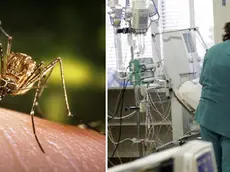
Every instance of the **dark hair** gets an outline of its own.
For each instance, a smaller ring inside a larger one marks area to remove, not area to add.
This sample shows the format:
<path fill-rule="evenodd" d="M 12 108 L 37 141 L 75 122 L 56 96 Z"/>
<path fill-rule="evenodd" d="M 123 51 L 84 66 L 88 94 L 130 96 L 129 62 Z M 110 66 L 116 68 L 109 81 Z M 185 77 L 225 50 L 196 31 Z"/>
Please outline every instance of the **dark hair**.
<path fill-rule="evenodd" d="M 225 32 L 223 36 L 223 41 L 230 40 L 230 22 L 227 22 L 224 27 L 224 30 Z"/>

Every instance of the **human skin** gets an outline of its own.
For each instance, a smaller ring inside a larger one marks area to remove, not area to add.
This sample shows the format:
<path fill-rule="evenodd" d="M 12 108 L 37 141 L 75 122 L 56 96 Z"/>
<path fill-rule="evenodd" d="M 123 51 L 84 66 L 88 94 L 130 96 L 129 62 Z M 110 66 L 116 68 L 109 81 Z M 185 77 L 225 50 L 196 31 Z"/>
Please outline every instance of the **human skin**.
<path fill-rule="evenodd" d="M 0 108 L 0 171 L 7 172 L 38 172 L 36 171 L 48 172 L 105 172 L 105 136 L 91 130 L 68 125 L 64 125 L 37 118 L 35 116 L 35 123 L 38 137 L 45 151 L 45 155 L 40 149 L 34 137 L 32 129 L 31 120 L 29 115 L 5 109 Z"/>

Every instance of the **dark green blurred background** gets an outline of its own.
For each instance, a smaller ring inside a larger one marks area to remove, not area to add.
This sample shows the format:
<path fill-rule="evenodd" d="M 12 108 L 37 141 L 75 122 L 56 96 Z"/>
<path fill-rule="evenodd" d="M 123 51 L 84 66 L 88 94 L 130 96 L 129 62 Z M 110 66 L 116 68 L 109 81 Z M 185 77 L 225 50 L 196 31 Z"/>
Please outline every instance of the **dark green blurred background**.
<path fill-rule="evenodd" d="M 2 1 L 0 8 L 0 19 L 4 28 L 13 38 L 12 51 L 25 53 L 33 57 L 37 62 L 44 61 L 48 63 L 59 56 L 63 59 L 64 70 L 67 92 L 72 113 L 78 117 L 88 122 L 100 121 L 99 129 L 104 132 L 105 114 L 105 16 L 105 8 L 104 1 L 76 1 L 75 5 L 71 4 L 67 5 L 64 1 L 60 1 L 43 3 L 40 1 L 31 1 L 27 4 L 20 0 L 20 5 L 12 1 Z M 75 118 L 67 117 L 65 106 L 60 74 L 59 65 L 57 65 L 54 70 L 48 83 L 48 88 L 46 88 L 39 102 L 44 115 L 43 116 L 36 112 L 36 115 L 50 120 L 77 125 L 79 121 Z M 12 97 L 6 97 L 0 104 L 0 106 L 15 110 L 22 112 L 29 113 L 31 108 L 35 92 L 35 89 L 22 96 Z M 7 40 L 1 33 L 0 40 L 5 47 Z"/>

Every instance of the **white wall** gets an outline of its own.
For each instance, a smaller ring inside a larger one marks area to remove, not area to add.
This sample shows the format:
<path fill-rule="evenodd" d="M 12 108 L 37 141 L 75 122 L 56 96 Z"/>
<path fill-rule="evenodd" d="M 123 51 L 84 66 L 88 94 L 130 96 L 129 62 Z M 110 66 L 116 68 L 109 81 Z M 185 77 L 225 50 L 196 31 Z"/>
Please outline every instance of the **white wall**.
<path fill-rule="evenodd" d="M 226 22 L 230 22 L 230 3 L 228 0 L 226 6 L 222 6 L 222 0 L 213 0 L 214 16 L 214 33 L 215 43 L 223 42 L 222 41 L 222 35 L 224 30 L 223 29 L 224 25 Z"/>

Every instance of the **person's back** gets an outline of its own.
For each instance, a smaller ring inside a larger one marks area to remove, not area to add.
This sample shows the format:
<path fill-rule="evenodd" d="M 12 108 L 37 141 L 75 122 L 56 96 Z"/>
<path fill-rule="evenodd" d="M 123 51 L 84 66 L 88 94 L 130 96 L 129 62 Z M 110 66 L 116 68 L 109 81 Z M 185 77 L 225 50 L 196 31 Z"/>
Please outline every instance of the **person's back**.
<path fill-rule="evenodd" d="M 196 110 L 195 119 L 200 125 L 200 133 L 203 140 L 207 141 L 212 142 L 214 148 L 218 170 L 220 172 L 230 172 L 230 23 L 226 23 L 225 28 L 225 34 L 223 37 L 223 42 L 216 45 L 209 49 L 206 53 L 200 78 L 200 83 L 202 86 L 202 92 L 199 104 Z"/>
<path fill-rule="evenodd" d="M 201 110 L 202 112 L 196 117 L 200 124 L 209 129 L 223 135 L 230 137 L 230 113 L 229 115 L 230 109 L 230 40 L 221 43 L 216 45 L 209 49 L 206 54 L 202 71 L 200 78 L 200 82 L 203 87 L 201 96 L 200 103 L 197 109 L 197 113 Z"/>

